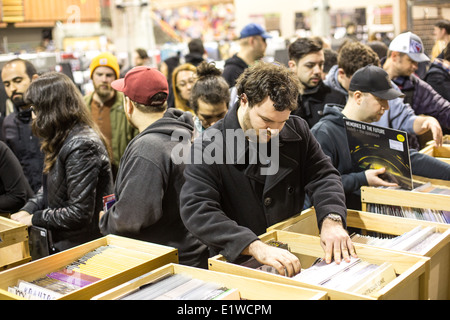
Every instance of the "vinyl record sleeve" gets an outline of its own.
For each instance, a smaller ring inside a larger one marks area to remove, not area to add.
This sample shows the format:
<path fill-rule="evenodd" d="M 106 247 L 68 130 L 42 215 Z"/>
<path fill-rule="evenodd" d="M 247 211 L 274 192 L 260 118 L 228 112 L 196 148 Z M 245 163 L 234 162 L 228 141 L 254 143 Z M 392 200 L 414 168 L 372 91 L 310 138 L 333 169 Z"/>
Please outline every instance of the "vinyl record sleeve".
<path fill-rule="evenodd" d="M 358 121 L 348 119 L 344 119 L 344 123 L 346 130 L 348 143 L 354 168 L 357 172 L 372 169 L 377 169 L 385 167 L 387 172 L 379 177 L 384 180 L 396 183 L 403 189 L 412 190 L 413 186 L 407 133 L 403 131 L 378 126 Z"/>

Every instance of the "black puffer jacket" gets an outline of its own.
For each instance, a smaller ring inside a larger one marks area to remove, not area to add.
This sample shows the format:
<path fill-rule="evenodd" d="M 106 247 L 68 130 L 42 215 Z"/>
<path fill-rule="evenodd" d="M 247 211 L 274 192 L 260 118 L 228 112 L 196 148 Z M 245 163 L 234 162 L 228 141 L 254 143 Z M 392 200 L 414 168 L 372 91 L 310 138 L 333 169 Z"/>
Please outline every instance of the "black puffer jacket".
<path fill-rule="evenodd" d="M 450 102 L 445 99 L 440 95 L 427 83 L 414 75 L 407 77 L 398 77 L 393 80 L 405 95 L 404 102 L 409 103 L 417 115 L 428 115 L 436 118 L 439 122 L 445 134 L 450 133 Z"/>
<path fill-rule="evenodd" d="M 299 95 L 298 100 L 298 108 L 290 114 L 297 115 L 301 117 L 306 120 L 310 129 L 321 119 L 323 115 L 323 111 L 326 104 L 342 105 L 343 107 L 346 103 L 347 97 L 342 93 L 326 85 L 322 81 L 316 87 L 312 88 L 306 88 L 303 95 Z"/>
<path fill-rule="evenodd" d="M 67 249 L 94 239 L 101 236 L 98 225 L 99 213 L 102 209 L 102 197 L 113 192 L 113 183 L 110 162 L 106 149 L 98 136 L 91 128 L 76 126 L 71 132 L 62 147 L 53 166 L 44 178 L 42 189 L 21 209 L 33 214 L 32 224 L 45 228 L 51 231 L 56 252 Z"/>
<path fill-rule="evenodd" d="M 436 59 L 431 65 L 427 73 L 423 79 L 434 88 L 433 89 L 448 101 L 450 101 L 450 68 L 447 68 L 440 59 Z"/>
<path fill-rule="evenodd" d="M 222 75 L 225 79 L 229 85 L 230 88 L 234 87 L 238 78 L 245 70 L 248 66 L 246 62 L 240 58 L 236 53 L 235 55 L 225 61 L 224 69 Z"/>
<path fill-rule="evenodd" d="M 38 138 L 33 135 L 31 127 L 31 112 L 27 111 L 22 111 L 17 107 L 15 107 L 15 112 L 9 115 L 4 119 L 2 131 L 2 139 L 14 153 L 18 159 L 23 169 L 24 174 L 30 186 L 34 193 L 38 191 L 42 184 L 42 176 L 44 156 L 40 149 L 40 142 Z"/>

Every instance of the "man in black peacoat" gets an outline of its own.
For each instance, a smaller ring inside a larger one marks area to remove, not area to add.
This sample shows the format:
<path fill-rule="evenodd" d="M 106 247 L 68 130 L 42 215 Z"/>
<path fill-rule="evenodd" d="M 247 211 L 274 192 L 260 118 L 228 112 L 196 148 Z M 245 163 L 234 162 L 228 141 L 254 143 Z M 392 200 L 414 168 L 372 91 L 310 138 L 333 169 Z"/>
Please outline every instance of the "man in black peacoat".
<path fill-rule="evenodd" d="M 317 213 L 326 260 L 330 263 L 333 250 L 337 250 L 334 258 L 336 262 L 349 258 L 349 253 L 355 256 L 351 241 L 346 230 L 346 215 L 345 198 L 339 174 L 309 130 L 307 122 L 296 116 L 290 116 L 291 109 L 296 108 L 297 84 L 295 75 L 285 67 L 261 63 L 245 72 L 238 82 L 239 101 L 224 118 L 208 129 L 192 145 L 190 162 L 186 166 L 184 174 L 186 179 L 180 195 L 181 215 L 186 227 L 215 253 L 221 253 L 230 261 L 234 261 L 242 255 L 250 255 L 260 262 L 275 267 L 280 273 L 292 275 L 300 271 L 300 264 L 297 258 L 285 250 L 269 246 L 259 241 L 258 235 L 264 233 L 267 227 L 302 212 L 305 193 L 309 195 Z M 265 96 L 252 91 L 266 90 L 262 88 L 274 88 Z M 247 89 L 252 80 L 261 82 L 255 89 Z M 248 95 L 263 97 L 258 101 Z M 250 129 L 255 130 L 255 135 L 248 135 Z M 289 82 L 294 83 L 291 91 Z M 247 138 L 242 139 L 245 133 Z"/>

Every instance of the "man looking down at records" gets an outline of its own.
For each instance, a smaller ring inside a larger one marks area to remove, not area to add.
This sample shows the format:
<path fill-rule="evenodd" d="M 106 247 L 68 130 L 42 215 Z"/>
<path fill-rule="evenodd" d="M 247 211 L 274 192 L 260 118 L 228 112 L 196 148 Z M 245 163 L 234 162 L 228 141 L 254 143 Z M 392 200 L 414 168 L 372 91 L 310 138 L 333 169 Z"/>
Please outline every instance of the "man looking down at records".
<path fill-rule="evenodd" d="M 115 202 L 101 217 L 100 224 L 100 231 L 105 235 L 110 233 L 178 248 L 179 254 L 179 263 L 187 265 L 206 268 L 207 248 L 187 231 L 180 218 L 179 207 L 179 192 L 184 180 L 183 176 L 184 164 L 175 164 L 171 157 L 172 148 L 180 141 L 171 139 L 175 131 L 184 136 L 190 144 L 194 126 L 191 113 L 172 108 L 167 109 L 168 84 L 164 75 L 155 69 L 144 66 L 140 66 L 132 69 L 121 79 L 112 82 L 111 86 L 116 90 L 124 93 L 125 99 L 124 110 L 129 122 L 139 130 L 139 134 L 129 143 L 121 159 L 114 190 Z"/>
<path fill-rule="evenodd" d="M 261 241 L 257 236 L 264 233 L 268 227 L 301 212 L 306 192 L 310 196 L 317 212 L 317 220 L 321 228 L 321 241 L 327 263 L 333 258 L 339 264 L 342 258 L 349 261 L 350 256 L 356 256 L 352 243 L 346 230 L 346 211 L 344 194 L 339 175 L 312 135 L 305 120 L 295 116 L 290 116 L 291 111 L 297 108 L 299 78 L 285 66 L 261 62 L 244 71 L 237 81 L 236 87 L 239 99 L 223 118 L 203 132 L 194 142 L 191 148 L 191 159 L 184 172 L 186 181 L 180 194 L 181 216 L 187 228 L 210 248 L 212 254 L 222 253 L 228 261 L 236 262 L 243 258 L 253 257 L 260 263 L 274 267 L 279 274 L 292 276 L 300 272 L 301 267 L 298 258 L 287 250 L 271 246 Z M 270 156 L 263 153 L 270 149 Z"/>
<path fill-rule="evenodd" d="M 393 88 L 386 72 L 380 67 L 368 65 L 355 72 L 350 81 L 348 93 L 348 100 L 344 108 L 334 105 L 325 105 L 324 116 L 311 130 L 314 135 L 321 145 L 324 152 L 330 157 L 333 164 L 340 172 L 346 196 L 346 204 L 348 208 L 359 210 L 361 205 L 360 186 L 395 186 L 397 185 L 386 181 L 379 177 L 385 172 L 385 168 L 377 169 L 370 169 L 359 172 L 355 172 L 347 139 L 344 123 L 345 118 L 362 122 L 373 123 L 378 121 L 389 108 L 388 101 L 404 96 L 401 92 Z M 442 161 L 437 160 L 432 163 L 445 172 L 450 173 L 450 166 Z"/>

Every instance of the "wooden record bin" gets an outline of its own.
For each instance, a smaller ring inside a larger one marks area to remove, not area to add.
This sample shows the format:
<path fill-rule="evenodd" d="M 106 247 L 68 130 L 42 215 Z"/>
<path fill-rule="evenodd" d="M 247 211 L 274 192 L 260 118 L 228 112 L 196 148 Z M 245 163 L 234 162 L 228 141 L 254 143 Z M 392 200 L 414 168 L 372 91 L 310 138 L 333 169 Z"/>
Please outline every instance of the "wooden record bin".
<path fill-rule="evenodd" d="M 393 266 L 396 274 L 396 278 L 370 296 L 358 294 L 352 292 L 335 290 L 316 285 L 306 283 L 287 277 L 251 268 L 228 262 L 221 254 L 210 258 L 208 262 L 210 270 L 256 278 L 263 280 L 270 281 L 309 288 L 317 290 L 323 290 L 327 292 L 330 300 L 423 300 L 428 299 L 429 263 L 429 258 L 389 251 L 373 247 L 363 245 L 355 244 L 358 255 L 362 260 L 379 265 L 385 262 L 390 262 Z M 305 269 L 312 265 L 317 258 L 324 256 L 324 252 L 321 246 L 319 237 L 296 233 L 278 230 L 273 230 L 258 237 L 264 242 L 275 240 L 287 244 L 291 252 L 299 258 L 303 269 Z"/>
<path fill-rule="evenodd" d="M 114 235 L 108 235 L 106 236 L 78 246 L 31 262 L 2 272 L 0 272 L 0 300 L 5 299 L 23 299 L 22 297 L 8 292 L 8 287 L 17 285 L 18 280 L 22 280 L 30 282 L 62 269 L 81 258 L 99 248 L 107 246 L 117 248 L 120 250 L 129 250 L 130 256 L 135 255 L 136 259 L 130 258 L 126 262 L 131 266 L 121 271 L 113 274 L 62 296 L 60 300 L 88 300 L 98 294 L 117 286 L 138 276 L 167 264 L 170 263 L 178 263 L 178 253 L 177 249 L 161 245 Z M 126 258 L 118 256 L 116 260 L 125 262 Z"/>
<path fill-rule="evenodd" d="M 438 187 L 450 188 L 450 181 L 439 179 L 434 179 L 420 176 L 414 175 L 413 174 L 412 178 L 414 186 L 419 186 L 423 184 L 429 183 L 433 186 Z"/>
<path fill-rule="evenodd" d="M 426 154 L 442 161 L 450 164 L 450 144 L 443 144 L 443 145 L 439 147 L 434 144 L 436 143 L 431 143 L 419 151 L 421 153 Z"/>
<path fill-rule="evenodd" d="M 363 186 L 361 189 L 361 201 L 362 205 L 361 207 L 362 211 L 368 211 L 367 206 L 369 203 L 404 207 L 428 209 L 439 210 L 450 210 L 450 195 L 445 194 L 425 193 L 406 190 L 390 189 Z"/>
<path fill-rule="evenodd" d="M 31 259 L 28 240 L 28 230 L 27 226 L 16 221 L 0 216 L 0 271 L 20 265 L 30 261 Z"/>
<path fill-rule="evenodd" d="M 427 251 L 422 254 L 411 253 L 406 251 L 398 251 L 430 258 L 429 298 L 432 300 L 443 300 L 450 299 L 450 225 L 446 224 L 390 216 L 354 210 L 347 210 L 347 226 L 350 228 L 360 229 L 361 233 L 367 233 L 367 231 L 371 231 L 398 236 L 407 232 L 419 226 L 427 227 L 431 226 L 436 227 L 436 231 L 442 234 L 431 244 Z M 267 231 L 280 230 L 316 236 L 319 236 L 319 232 L 316 215 L 314 208 L 310 208 L 295 216 L 270 227 Z M 389 250 L 397 251 L 392 249 L 384 249 Z"/>
<path fill-rule="evenodd" d="M 237 289 L 241 299 L 252 300 L 327 300 L 327 293 L 323 291 L 282 284 L 235 275 L 176 264 L 172 263 L 154 270 L 108 291 L 100 294 L 92 298 L 92 300 L 116 300 L 137 289 L 168 274 L 183 274 L 193 278 L 207 282 L 218 283 L 230 289 Z"/>

